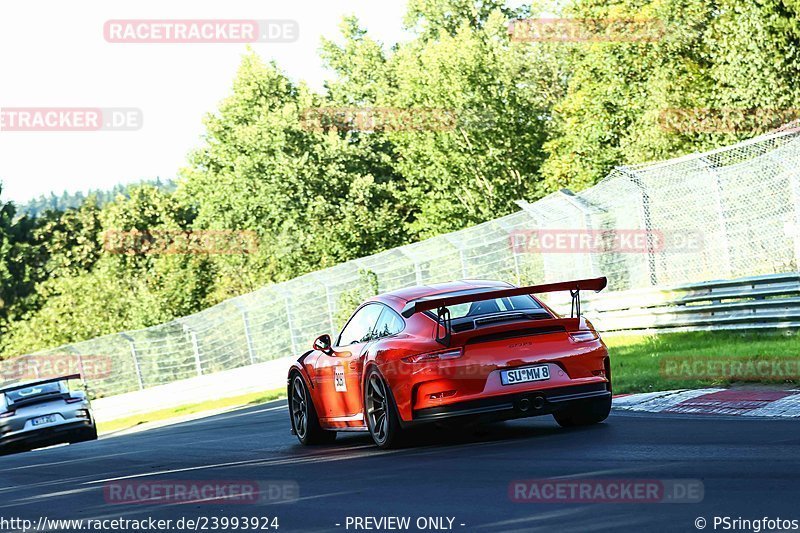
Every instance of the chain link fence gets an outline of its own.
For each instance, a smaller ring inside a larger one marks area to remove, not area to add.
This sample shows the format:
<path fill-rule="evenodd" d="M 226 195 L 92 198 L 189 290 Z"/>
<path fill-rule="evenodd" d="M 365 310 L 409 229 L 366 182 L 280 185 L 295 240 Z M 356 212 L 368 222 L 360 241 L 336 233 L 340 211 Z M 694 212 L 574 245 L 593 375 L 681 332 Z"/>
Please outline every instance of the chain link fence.
<path fill-rule="evenodd" d="M 113 371 L 92 380 L 92 390 L 99 396 L 111 396 L 305 352 L 317 335 L 336 331 L 360 300 L 375 293 L 420 284 L 462 279 L 487 278 L 529 284 L 603 275 L 609 277 L 609 292 L 718 279 L 796 271 L 800 252 L 800 133 L 796 128 L 764 136 L 723 149 L 658 163 L 619 167 L 596 186 L 576 194 L 563 190 L 533 203 L 519 202 L 521 211 L 470 228 L 358 259 L 231 299 L 202 312 L 142 330 L 114 334 L 22 357 L 37 357 L 70 354 L 81 368 L 87 357 L 101 354 L 112 361 Z"/>

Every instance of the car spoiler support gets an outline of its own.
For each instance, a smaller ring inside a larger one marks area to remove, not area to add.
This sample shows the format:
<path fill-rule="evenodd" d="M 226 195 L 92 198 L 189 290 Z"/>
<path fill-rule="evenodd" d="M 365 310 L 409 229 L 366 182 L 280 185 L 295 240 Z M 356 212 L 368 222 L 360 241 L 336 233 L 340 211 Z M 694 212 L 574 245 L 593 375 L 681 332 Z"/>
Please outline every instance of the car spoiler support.
<path fill-rule="evenodd" d="M 450 346 L 450 341 L 452 329 L 450 312 L 448 308 L 443 306 L 440 306 L 437 311 L 437 324 L 435 340 L 445 346 Z M 444 333 L 440 335 L 441 329 L 444 329 Z"/>
<path fill-rule="evenodd" d="M 448 307 L 459 304 L 522 295 L 527 295 L 551 292 L 569 291 L 572 300 L 570 318 L 581 318 L 580 290 L 593 290 L 597 293 L 607 286 L 607 277 L 592 278 L 554 283 L 504 289 L 480 291 L 470 294 L 436 296 L 419 298 L 408 302 L 401 313 L 403 317 L 408 318 L 417 313 L 436 309 L 437 328 L 435 340 L 448 347 L 452 331 L 450 313 Z"/>

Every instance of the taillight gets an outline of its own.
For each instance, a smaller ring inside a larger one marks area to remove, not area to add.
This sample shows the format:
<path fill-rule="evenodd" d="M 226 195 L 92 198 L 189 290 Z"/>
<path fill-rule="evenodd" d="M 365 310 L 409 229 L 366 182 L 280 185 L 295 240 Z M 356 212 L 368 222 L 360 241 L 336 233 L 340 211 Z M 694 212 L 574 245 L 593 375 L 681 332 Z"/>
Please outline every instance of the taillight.
<path fill-rule="evenodd" d="M 446 351 L 428 353 L 411 356 L 401 359 L 407 363 L 426 363 L 459 358 L 462 354 L 462 350 L 460 349 L 444 350 Z"/>
<path fill-rule="evenodd" d="M 65 399 L 66 403 L 71 404 L 81 402 L 83 401 L 83 398 L 79 397 L 77 398 L 67 398 L 66 401 Z"/>
<path fill-rule="evenodd" d="M 15 415 L 15 412 L 13 411 L 7 411 L 9 412 L 0 413 L 0 418 L 6 418 L 11 417 Z"/>
<path fill-rule="evenodd" d="M 582 330 L 569 333 L 570 338 L 575 342 L 586 342 L 598 339 L 598 336 L 596 332 L 589 330 Z"/>

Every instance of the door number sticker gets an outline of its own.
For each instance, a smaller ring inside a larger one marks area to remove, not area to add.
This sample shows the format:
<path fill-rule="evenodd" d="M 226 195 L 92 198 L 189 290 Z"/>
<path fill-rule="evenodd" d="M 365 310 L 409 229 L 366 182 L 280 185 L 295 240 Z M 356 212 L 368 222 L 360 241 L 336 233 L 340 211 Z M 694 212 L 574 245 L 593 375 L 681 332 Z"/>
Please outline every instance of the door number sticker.
<path fill-rule="evenodd" d="M 344 372 L 344 367 L 340 365 L 335 367 L 335 390 L 338 392 L 347 392 L 345 377 Z"/>

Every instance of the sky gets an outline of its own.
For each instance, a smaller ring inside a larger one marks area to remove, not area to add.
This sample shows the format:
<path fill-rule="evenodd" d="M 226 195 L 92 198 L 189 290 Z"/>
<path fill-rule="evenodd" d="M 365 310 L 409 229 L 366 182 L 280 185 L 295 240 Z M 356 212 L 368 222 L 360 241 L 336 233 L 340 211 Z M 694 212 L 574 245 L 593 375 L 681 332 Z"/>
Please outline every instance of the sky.
<path fill-rule="evenodd" d="M 257 42 L 250 46 L 265 59 L 274 60 L 294 81 L 303 80 L 320 90 L 327 75 L 318 54 L 321 37 L 336 38 L 341 17 L 354 13 L 373 36 L 389 46 L 408 37 L 401 27 L 406 0 L 294 0 L 287 2 L 256 0 L 142 0 L 122 3 L 105 0 L 88 0 L 77 3 L 54 0 L 27 0 L 23 2 L 0 2 L 0 111 L 24 108 L 90 108 L 134 110 L 132 129 L 121 131 L 14 131 L 0 123 L 0 200 L 21 203 L 46 193 L 110 188 L 116 184 L 156 178 L 174 178 L 191 150 L 201 144 L 202 118 L 227 96 L 246 45 L 238 43 L 108 43 L 103 30 L 108 21 L 139 19 L 182 20 L 232 19 L 293 21 L 300 34 L 291 42 Z"/>

